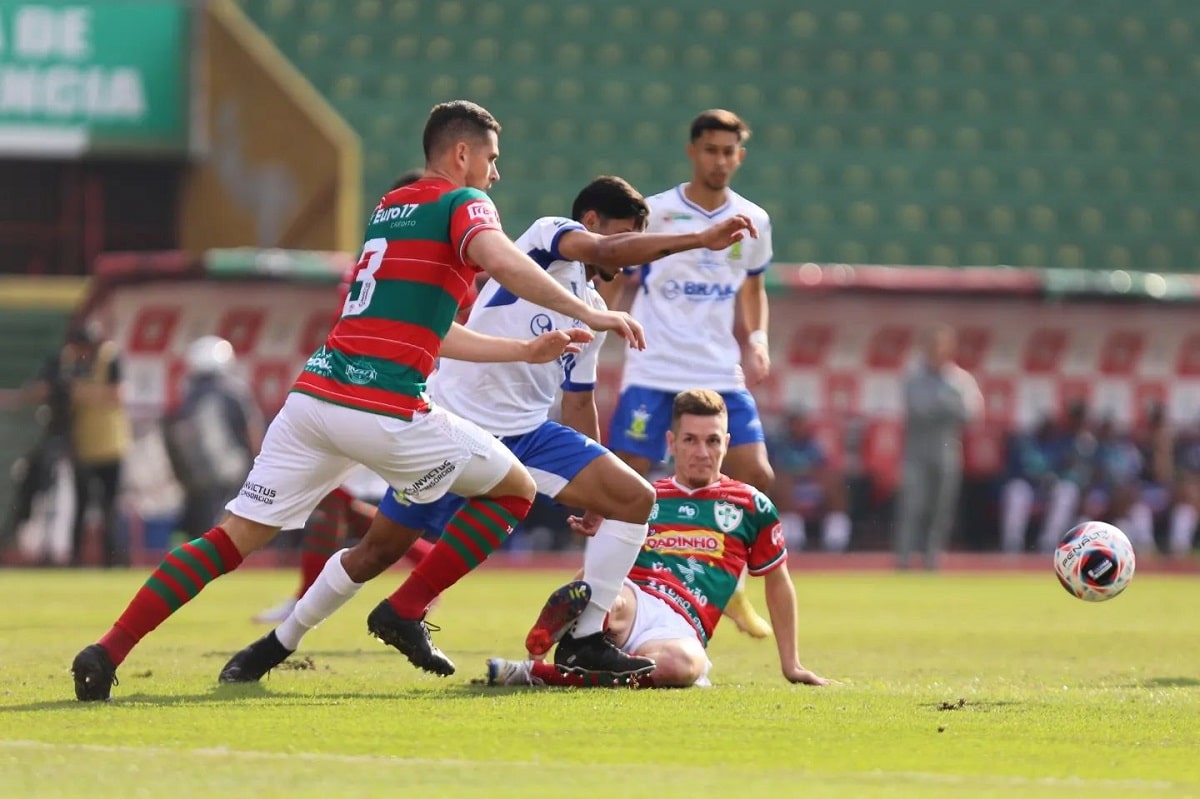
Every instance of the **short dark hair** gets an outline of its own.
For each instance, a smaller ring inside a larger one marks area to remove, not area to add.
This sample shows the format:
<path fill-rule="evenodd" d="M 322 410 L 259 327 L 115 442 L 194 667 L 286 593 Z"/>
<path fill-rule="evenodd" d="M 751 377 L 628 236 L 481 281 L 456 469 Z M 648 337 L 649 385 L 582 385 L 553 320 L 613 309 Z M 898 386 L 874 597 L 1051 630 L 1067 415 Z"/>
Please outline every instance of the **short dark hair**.
<path fill-rule="evenodd" d="M 692 389 L 678 393 L 674 398 L 672 410 L 672 429 L 676 430 L 682 416 L 686 415 L 707 416 L 728 416 L 726 405 L 720 394 L 710 389 Z"/>
<path fill-rule="evenodd" d="M 466 100 L 456 100 L 435 105 L 431 111 L 423 132 L 423 150 L 427 161 L 451 143 L 465 139 L 483 137 L 488 130 L 499 134 L 501 126 L 491 113 L 477 104 Z"/>
<path fill-rule="evenodd" d="M 410 169 L 400 174 L 393 183 L 389 191 L 394 191 L 411 184 L 422 178 L 423 174 L 423 170 L 417 169 Z"/>
<path fill-rule="evenodd" d="M 751 130 L 747 123 L 736 114 L 730 111 L 722 109 L 711 109 L 701 113 L 692 121 L 690 129 L 690 141 L 695 142 L 707 131 L 725 131 L 737 134 L 739 143 L 743 143 L 751 137 Z"/>
<path fill-rule="evenodd" d="M 644 228 L 649 215 L 649 209 L 643 196 L 630 184 L 624 179 L 614 176 L 599 176 L 584 187 L 575 198 L 572 208 L 572 218 L 577 221 L 581 221 L 584 214 L 590 210 L 607 219 L 633 219 L 637 230 Z"/>

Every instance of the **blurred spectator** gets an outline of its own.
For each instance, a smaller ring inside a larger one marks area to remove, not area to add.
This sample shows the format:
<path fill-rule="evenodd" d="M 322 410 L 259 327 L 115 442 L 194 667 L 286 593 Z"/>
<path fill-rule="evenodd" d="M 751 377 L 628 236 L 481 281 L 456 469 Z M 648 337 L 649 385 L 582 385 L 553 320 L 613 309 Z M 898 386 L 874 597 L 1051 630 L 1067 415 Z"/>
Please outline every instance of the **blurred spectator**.
<path fill-rule="evenodd" d="M 1156 402 L 1148 409 L 1145 425 L 1138 431 L 1135 440 L 1142 457 L 1142 469 L 1137 499 L 1130 511 L 1131 522 L 1136 527 L 1148 528 L 1152 535 L 1171 504 L 1171 488 L 1174 482 L 1174 435 L 1161 402 Z"/>
<path fill-rule="evenodd" d="M 1187 429 L 1182 430 L 1175 444 L 1175 494 L 1168 531 L 1167 550 L 1173 556 L 1183 556 L 1189 554 L 1193 547 L 1197 522 L 1200 517 L 1200 423 L 1194 422 Z"/>
<path fill-rule="evenodd" d="M 186 351 L 187 382 L 179 405 L 167 413 L 163 421 L 166 449 L 177 478 L 184 490 L 185 498 L 180 528 L 190 538 L 197 537 L 218 523 L 227 502 L 235 495 L 245 478 L 261 443 L 264 421 L 247 385 L 234 375 L 235 357 L 231 343 L 217 336 L 205 336 L 193 342 Z"/>
<path fill-rule="evenodd" d="M 1051 552 L 1060 539 L 1075 523 L 1080 509 L 1083 489 L 1091 484 L 1095 474 L 1097 450 L 1097 440 L 1090 428 L 1086 403 L 1074 400 L 1068 407 L 1065 420 L 1051 437 L 1047 449 L 1050 467 L 1056 479 L 1050 491 L 1042 529 L 1038 541 L 1039 551 Z"/>
<path fill-rule="evenodd" d="M 956 339 L 952 327 L 938 325 L 925 333 L 921 354 L 905 376 L 903 383 L 903 400 L 905 416 L 904 447 L 897 516 L 896 549 L 898 568 L 907 569 L 914 548 L 923 547 L 925 569 L 936 569 L 939 557 L 946 544 L 957 506 L 962 477 L 962 431 L 967 422 L 982 411 L 983 398 L 974 378 L 954 362 Z"/>
<path fill-rule="evenodd" d="M 847 494 L 844 474 L 834 463 L 816 433 L 815 427 L 805 410 L 796 410 L 786 416 L 784 431 L 768 440 L 770 459 L 775 471 L 773 498 L 779 512 L 788 548 L 799 551 L 804 548 L 806 541 L 806 523 L 822 520 L 821 547 L 827 551 L 842 552 L 848 547 L 851 536 L 851 522 L 847 510 Z"/>
<path fill-rule="evenodd" d="M 1102 420 L 1096 431 L 1097 444 L 1096 467 L 1084 504 L 1084 515 L 1090 519 L 1107 519 L 1125 532 L 1138 552 L 1154 552 L 1153 516 L 1140 498 L 1141 477 L 1144 465 L 1142 453 L 1131 437 L 1117 430 L 1112 418 Z"/>
<path fill-rule="evenodd" d="M 14 501 L 0 534 L 0 541 L 14 540 L 27 522 L 37 525 L 33 551 L 26 554 L 45 565 L 65 563 L 70 557 L 68 549 L 72 531 L 63 528 L 73 523 L 73 500 L 66 495 L 74 492 L 69 462 L 71 449 L 71 384 L 62 366 L 63 349 L 47 358 L 37 376 L 22 389 L 21 398 L 24 403 L 36 406 L 35 419 L 41 428 L 40 435 L 31 450 L 14 464 L 12 469 L 15 491 Z"/>
<path fill-rule="evenodd" d="M 116 344 L 103 338 L 95 324 L 81 324 L 72 328 L 60 359 L 58 378 L 69 383 L 71 426 L 71 446 L 76 498 L 72 560 L 73 565 L 83 564 L 87 511 L 92 498 L 98 502 L 101 518 L 102 559 L 105 566 L 128 564 L 128 548 L 117 536 L 117 506 L 122 460 L 130 444 L 130 423 L 121 398 L 121 364 Z"/>
<path fill-rule="evenodd" d="M 1018 553 L 1024 551 L 1028 527 L 1035 505 L 1046 501 L 1057 480 L 1051 468 L 1049 456 L 1054 430 L 1054 419 L 1045 416 L 1032 434 L 1017 432 L 1010 436 L 1007 451 L 1007 476 L 1000 499 L 1001 548 L 1006 553 Z"/>

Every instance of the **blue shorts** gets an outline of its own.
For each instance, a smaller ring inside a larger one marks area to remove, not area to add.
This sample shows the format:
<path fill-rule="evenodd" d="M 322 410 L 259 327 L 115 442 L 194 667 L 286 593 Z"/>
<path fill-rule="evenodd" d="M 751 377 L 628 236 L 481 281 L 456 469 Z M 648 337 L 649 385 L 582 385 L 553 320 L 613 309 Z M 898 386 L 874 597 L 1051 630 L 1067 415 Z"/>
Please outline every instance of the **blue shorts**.
<path fill-rule="evenodd" d="M 529 433 L 499 438 L 534 477 L 539 493 L 553 500 L 573 478 L 590 463 L 609 453 L 606 448 L 575 430 L 553 421 L 547 421 Z M 397 497 L 396 491 L 389 491 L 379 505 L 379 512 L 393 522 L 434 535 L 440 535 L 451 518 L 465 503 L 466 499 L 450 493 L 433 503 L 419 504 Z"/>
<path fill-rule="evenodd" d="M 652 463 L 663 462 L 667 456 L 666 433 L 670 428 L 673 403 L 676 393 L 631 385 L 622 392 L 610 426 L 608 447 L 615 452 L 626 452 L 650 459 Z M 727 406 L 731 447 L 764 442 L 764 432 L 753 395 L 746 388 L 720 393 Z"/>

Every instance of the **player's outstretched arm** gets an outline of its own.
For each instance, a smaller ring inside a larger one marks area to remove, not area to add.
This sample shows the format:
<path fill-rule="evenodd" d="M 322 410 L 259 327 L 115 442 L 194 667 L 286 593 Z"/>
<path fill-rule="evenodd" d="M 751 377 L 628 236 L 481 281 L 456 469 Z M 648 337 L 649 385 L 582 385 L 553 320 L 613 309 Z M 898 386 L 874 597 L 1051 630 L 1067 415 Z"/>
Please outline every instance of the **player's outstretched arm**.
<path fill-rule="evenodd" d="M 790 682 L 821 686 L 830 684 L 830 681 L 806 669 L 800 662 L 798 656 L 796 602 L 795 590 L 787 566 L 783 563 L 765 575 L 765 589 L 766 601 L 777 645 L 782 673 Z"/>
<path fill-rule="evenodd" d="M 488 229 L 475 234 L 467 246 L 467 256 L 512 293 L 530 302 L 571 317 L 598 331 L 613 331 L 636 349 L 645 349 L 644 333 L 640 324 L 627 314 L 594 308 L 570 292 L 555 280 L 518 248 L 500 230 Z"/>
<path fill-rule="evenodd" d="M 455 322 L 444 340 L 440 354 L 450 359 L 471 362 L 512 362 L 545 363 L 556 360 L 565 353 L 578 354 L 581 350 L 580 345 L 594 339 L 592 331 L 576 328 L 565 330 L 551 330 L 532 339 L 524 340 L 493 336 L 477 332 Z"/>
<path fill-rule="evenodd" d="M 735 215 L 697 233 L 689 234 L 669 234 L 632 232 L 603 236 L 582 230 L 573 230 L 564 234 L 559 241 L 559 251 L 565 258 L 608 268 L 622 268 L 644 264 L 678 252 L 700 248 L 717 251 L 726 249 L 746 236 L 757 237 L 757 229 L 747 216 Z"/>

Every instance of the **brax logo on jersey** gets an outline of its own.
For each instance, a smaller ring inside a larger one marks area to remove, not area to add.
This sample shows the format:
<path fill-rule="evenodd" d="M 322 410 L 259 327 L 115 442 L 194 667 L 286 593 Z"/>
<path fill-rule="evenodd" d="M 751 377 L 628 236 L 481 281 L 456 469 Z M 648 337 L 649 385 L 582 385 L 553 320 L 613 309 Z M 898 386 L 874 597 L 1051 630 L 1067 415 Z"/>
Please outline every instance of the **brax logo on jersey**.
<path fill-rule="evenodd" d="M 693 302 L 724 301 L 733 298 L 736 294 L 736 290 L 732 284 L 691 281 L 684 281 L 668 280 L 662 286 L 661 291 L 663 296 L 668 300 L 674 300 L 682 296 L 686 299 Z"/>
<path fill-rule="evenodd" d="M 468 204 L 467 208 L 468 214 L 470 219 L 484 222 L 497 223 L 498 219 L 494 208 L 490 203 L 479 201 Z"/>

